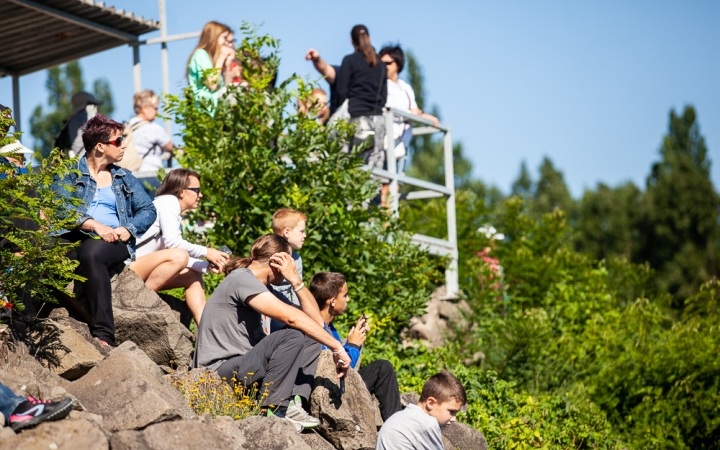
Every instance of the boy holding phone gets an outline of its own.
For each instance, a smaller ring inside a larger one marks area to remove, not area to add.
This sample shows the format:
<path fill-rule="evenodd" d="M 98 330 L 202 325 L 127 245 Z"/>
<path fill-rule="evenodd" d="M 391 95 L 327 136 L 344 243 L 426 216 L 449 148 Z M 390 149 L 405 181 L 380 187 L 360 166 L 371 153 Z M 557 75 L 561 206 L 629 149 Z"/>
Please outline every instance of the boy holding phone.
<path fill-rule="evenodd" d="M 309 289 L 319 306 L 325 329 L 337 339 L 341 341 L 339 333 L 332 324 L 334 318 L 344 314 L 349 300 L 347 283 L 344 276 L 340 273 L 328 272 L 321 272 L 314 275 L 311 280 Z M 383 421 L 385 421 L 396 412 L 401 410 L 400 397 L 396 375 L 392 364 L 386 360 L 379 360 L 373 362 L 358 370 L 358 371 L 370 393 L 376 396 L 380 404 L 380 410 Z M 369 331 L 369 325 L 366 315 L 362 314 L 348 334 L 347 340 L 344 347 L 351 359 L 350 367 L 356 369 L 361 355 L 362 347 Z"/>

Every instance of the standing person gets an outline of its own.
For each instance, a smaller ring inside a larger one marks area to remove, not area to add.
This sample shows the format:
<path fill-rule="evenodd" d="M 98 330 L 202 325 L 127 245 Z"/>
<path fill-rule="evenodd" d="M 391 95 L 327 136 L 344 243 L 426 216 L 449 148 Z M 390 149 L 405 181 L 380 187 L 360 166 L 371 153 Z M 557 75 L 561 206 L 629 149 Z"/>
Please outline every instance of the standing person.
<path fill-rule="evenodd" d="M 385 127 L 382 110 L 387 100 L 387 77 L 385 65 L 380 62 L 380 58 L 372 47 L 368 29 L 363 25 L 356 25 L 351 32 L 351 39 L 355 52 L 344 57 L 337 78 L 337 90 L 340 104 L 348 99 L 348 111 L 352 122 L 357 125 L 356 141 L 363 141 L 374 135 L 373 147 L 362 153 L 365 163 L 373 167 L 383 169 L 385 161 L 384 141 L 385 133 Z"/>
<path fill-rule="evenodd" d="M 71 242 L 80 242 L 79 246 L 70 253 L 70 257 L 79 261 L 79 269 L 87 280 L 84 284 L 92 320 L 90 326 L 91 334 L 106 346 L 115 346 L 115 331 L 111 297 L 110 269 L 128 259 L 134 260 L 136 239 L 143 235 L 156 219 L 156 211 L 150 199 L 136 178 L 131 173 L 113 164 L 124 157 L 123 125 L 99 114 L 88 122 L 82 137 L 86 154 L 80 158 L 74 171 L 54 182 L 53 189 L 63 197 L 80 200 L 79 205 L 66 202 L 67 206 L 80 214 L 73 230 L 58 230 L 51 233 Z"/>
<path fill-rule="evenodd" d="M 147 288 L 157 291 L 181 287 L 186 289 L 185 300 L 194 317 L 196 325 L 200 325 L 201 315 L 206 303 L 206 299 L 202 281 L 202 274 L 208 272 L 221 273 L 230 256 L 213 248 L 191 243 L 183 239 L 181 227 L 182 215 L 190 210 L 196 209 L 201 198 L 200 176 L 192 170 L 181 168 L 169 172 L 157 191 L 153 203 L 157 211 L 157 217 L 155 221 L 138 241 L 136 248 L 136 261 L 129 266 L 144 280 Z"/>
<path fill-rule="evenodd" d="M 144 90 L 135 94 L 133 98 L 134 108 L 136 115 L 127 124 L 132 133 L 132 138 L 137 152 L 142 161 L 139 171 L 143 172 L 147 171 L 154 172 L 163 167 L 163 161 L 169 159 L 174 147 L 170 137 L 162 126 L 153 122 L 158 113 L 159 99 L 152 90 Z"/>
<path fill-rule="evenodd" d="M 83 91 L 73 95 L 71 99 L 72 111 L 70 116 L 56 136 L 52 147 L 67 151 L 70 157 L 83 156 L 85 152 L 82 137 L 82 127 L 98 113 L 98 108 L 103 102 L 98 100 L 90 93 Z"/>
<path fill-rule="evenodd" d="M 318 51 L 312 48 L 307 51 L 305 58 L 307 60 L 313 62 L 314 67 L 327 82 L 329 86 L 329 99 L 328 103 L 330 116 L 334 116 L 341 107 L 339 100 L 339 95 L 337 92 L 337 75 L 341 66 L 328 64 L 320 55 Z M 344 116 L 348 113 L 346 104 L 340 118 L 350 118 Z"/>
<path fill-rule="evenodd" d="M 466 392 L 459 379 L 449 372 L 443 371 L 434 375 L 424 384 L 420 398 L 417 404 L 410 404 L 402 411 L 395 414 L 384 423 L 378 435 L 376 450 L 394 450 L 407 449 L 440 450 L 444 448 L 442 438 L 441 429 L 454 422 L 457 413 L 467 401 Z"/>
<path fill-rule="evenodd" d="M 234 40 L 233 32 L 229 26 L 211 20 L 203 28 L 198 44 L 189 58 L 187 72 L 188 82 L 197 101 L 203 99 L 212 103 L 213 109 L 219 99 L 225 92 L 224 87 L 232 82 L 231 65 L 235 57 Z M 212 75 L 206 73 L 214 68 Z"/>
<path fill-rule="evenodd" d="M 232 384 L 233 379 L 242 384 L 261 383 L 261 392 L 270 394 L 264 396 L 263 406 L 278 405 L 275 415 L 292 421 L 298 430 L 315 427 L 320 424 L 318 419 L 309 415 L 302 407 L 309 400 L 322 344 L 332 350 L 339 378 L 346 377 L 350 359 L 341 343 L 328 334 L 322 327 L 322 321 L 317 304 L 298 275 L 291 253 L 291 246 L 285 238 L 272 234 L 259 237 L 252 245 L 249 257 L 232 259 L 225 267 L 226 277 L 212 294 L 205 308 L 198 333 L 194 365 L 207 367 Z M 270 284 L 281 284 L 284 279 L 288 280 L 300 301 L 300 308 L 294 308 L 277 299 L 266 287 Z M 261 313 L 291 326 L 266 336 L 261 327 Z"/>
<path fill-rule="evenodd" d="M 380 52 L 381 61 L 385 64 L 387 72 L 387 99 L 386 106 L 405 111 L 431 120 L 434 126 L 438 126 L 438 117 L 425 113 L 418 107 L 412 87 L 403 80 L 399 79 L 399 74 L 403 70 L 405 62 L 404 52 L 399 45 L 383 47 Z M 392 134 L 396 150 L 402 142 L 404 151 L 402 155 L 396 155 L 398 162 L 397 172 L 405 173 L 404 154 L 409 147 L 412 136 L 412 128 L 406 119 L 399 117 L 394 117 L 393 134 Z"/>

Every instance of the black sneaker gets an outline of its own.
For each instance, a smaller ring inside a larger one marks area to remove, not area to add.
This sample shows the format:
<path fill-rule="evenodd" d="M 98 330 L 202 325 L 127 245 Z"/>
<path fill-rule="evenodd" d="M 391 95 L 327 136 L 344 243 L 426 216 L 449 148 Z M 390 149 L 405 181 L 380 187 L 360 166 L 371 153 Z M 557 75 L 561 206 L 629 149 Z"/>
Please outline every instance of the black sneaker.
<path fill-rule="evenodd" d="M 69 398 L 56 402 L 45 400 L 38 400 L 30 396 L 26 400 L 20 403 L 9 418 L 10 427 L 16 432 L 25 428 L 31 427 L 43 422 L 63 419 L 69 415 L 73 406 L 73 400 Z"/>

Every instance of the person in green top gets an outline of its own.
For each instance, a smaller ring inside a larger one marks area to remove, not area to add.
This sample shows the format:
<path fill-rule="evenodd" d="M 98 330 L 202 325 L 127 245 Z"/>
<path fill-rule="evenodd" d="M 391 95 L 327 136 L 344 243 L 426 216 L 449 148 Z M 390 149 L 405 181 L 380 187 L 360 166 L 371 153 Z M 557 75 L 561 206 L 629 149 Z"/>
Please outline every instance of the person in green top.
<path fill-rule="evenodd" d="M 203 99 L 211 101 L 213 105 L 217 105 L 217 101 L 224 94 L 224 88 L 230 81 L 230 65 L 235 57 L 234 34 L 229 26 L 211 20 L 203 28 L 198 44 L 188 60 L 187 74 L 189 86 L 190 86 L 197 101 Z M 208 76 L 207 70 L 218 69 Z"/>

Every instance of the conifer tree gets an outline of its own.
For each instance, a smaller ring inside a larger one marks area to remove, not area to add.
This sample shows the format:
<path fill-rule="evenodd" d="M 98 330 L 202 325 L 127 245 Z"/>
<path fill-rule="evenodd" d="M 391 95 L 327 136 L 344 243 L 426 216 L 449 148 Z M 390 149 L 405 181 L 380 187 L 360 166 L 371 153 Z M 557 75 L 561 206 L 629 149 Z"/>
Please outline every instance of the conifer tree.
<path fill-rule="evenodd" d="M 571 216 L 574 209 L 573 201 L 564 179 L 563 173 L 559 170 L 555 168 L 551 160 L 547 157 L 545 157 L 539 169 L 540 175 L 535 189 L 534 196 L 530 209 L 534 214 L 539 215 L 550 212 L 557 208 L 561 209 Z"/>
<path fill-rule="evenodd" d="M 533 187 L 533 181 L 531 176 L 527 168 L 526 162 L 523 160 L 521 164 L 520 171 L 517 179 L 513 183 L 511 187 L 511 195 L 515 196 L 516 195 L 521 197 L 524 199 L 529 199 L 533 195 L 532 191 Z"/>

